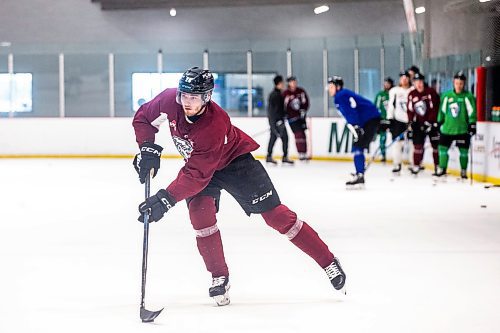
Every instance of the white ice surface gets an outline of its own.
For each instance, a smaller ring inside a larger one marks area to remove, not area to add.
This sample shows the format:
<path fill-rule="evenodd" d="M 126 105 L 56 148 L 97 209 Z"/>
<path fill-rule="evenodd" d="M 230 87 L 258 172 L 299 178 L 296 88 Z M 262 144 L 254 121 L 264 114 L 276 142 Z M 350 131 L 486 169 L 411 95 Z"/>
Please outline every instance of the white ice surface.
<path fill-rule="evenodd" d="M 429 174 L 416 179 L 405 175 L 390 182 L 390 166 L 373 165 L 367 174 L 366 191 L 346 191 L 343 184 L 352 168 L 351 163 L 312 162 L 291 167 L 272 167 L 268 169 L 283 202 L 315 228 L 341 262 L 347 275 L 348 296 L 344 297 L 334 291 L 322 270 L 309 258 L 264 223 L 260 216 L 247 217 L 228 194 L 224 193 L 218 218 L 231 275 L 231 306 L 217 308 L 207 294 L 210 279 L 197 250 L 185 203 L 180 203 L 160 222 L 151 226 L 150 249 L 146 304 L 149 310 L 167 307 L 154 324 L 142 324 L 139 319 L 142 237 L 142 225 L 137 220 L 137 205 L 145 195 L 129 160 L 0 160 L 0 333 L 25 332 L 208 332 L 212 333 L 239 332 L 500 332 L 500 189 L 486 189 L 479 183 L 472 186 L 449 179 L 448 183 L 433 186 Z M 160 173 L 153 183 L 153 192 L 169 183 L 181 165 L 181 160 L 163 160 Z"/>

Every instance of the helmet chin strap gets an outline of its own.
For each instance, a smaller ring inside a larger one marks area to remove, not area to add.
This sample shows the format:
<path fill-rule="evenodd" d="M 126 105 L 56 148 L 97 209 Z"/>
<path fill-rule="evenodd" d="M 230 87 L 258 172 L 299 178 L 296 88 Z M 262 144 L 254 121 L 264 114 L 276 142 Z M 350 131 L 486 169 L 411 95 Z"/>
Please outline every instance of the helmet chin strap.
<path fill-rule="evenodd" d="M 191 119 L 195 118 L 197 121 L 197 117 L 201 116 L 204 113 L 208 103 L 205 103 L 201 108 L 199 112 L 198 111 L 195 115 L 189 116 L 188 117 L 185 113 L 185 118 L 188 123 L 194 123 L 193 119 L 192 121 Z"/>

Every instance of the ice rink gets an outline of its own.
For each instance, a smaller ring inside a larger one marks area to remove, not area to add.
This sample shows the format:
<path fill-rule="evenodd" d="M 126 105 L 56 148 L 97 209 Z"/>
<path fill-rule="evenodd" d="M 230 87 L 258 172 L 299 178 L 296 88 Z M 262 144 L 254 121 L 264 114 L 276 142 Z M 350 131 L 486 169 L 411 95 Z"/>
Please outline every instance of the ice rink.
<path fill-rule="evenodd" d="M 429 172 L 416 179 L 406 173 L 390 182 L 390 166 L 373 165 L 366 175 L 367 185 L 365 191 L 346 191 L 344 184 L 353 168 L 351 163 L 312 162 L 291 167 L 272 167 L 268 169 L 283 202 L 315 228 L 341 262 L 347 276 L 347 297 L 335 292 L 323 271 L 282 236 L 267 226 L 259 215 L 248 218 L 229 195 L 223 194 L 218 218 L 231 278 L 231 305 L 218 308 L 208 296 L 210 278 L 197 251 L 195 239 L 184 202 L 177 204 L 162 221 L 151 226 L 146 307 L 151 310 L 166 307 L 154 324 L 141 324 L 139 317 L 143 225 L 137 222 L 137 206 L 143 199 L 144 191 L 129 159 L 2 159 L 0 163 L 1 204 L 0 245 L 1 258 L 0 291 L 0 333 L 27 332 L 131 332 L 208 332 L 212 333 L 239 332 L 454 332 L 500 332 L 500 188 L 485 189 L 483 183 L 459 183 L 451 176 L 447 182 L 433 186 Z M 181 160 L 165 159 L 152 187 L 153 192 L 169 184 L 182 164 Z"/>

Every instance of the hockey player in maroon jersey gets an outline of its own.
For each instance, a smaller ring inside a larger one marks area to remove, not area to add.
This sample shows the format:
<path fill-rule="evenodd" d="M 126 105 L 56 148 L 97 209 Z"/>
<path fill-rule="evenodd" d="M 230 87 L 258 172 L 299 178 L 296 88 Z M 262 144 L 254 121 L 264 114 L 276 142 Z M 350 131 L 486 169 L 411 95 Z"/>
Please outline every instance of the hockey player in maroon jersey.
<path fill-rule="evenodd" d="M 424 154 L 424 146 L 426 137 L 428 136 L 433 150 L 433 158 L 436 173 L 439 162 L 438 150 L 439 136 L 439 126 L 437 121 L 437 117 L 439 108 L 440 100 L 439 96 L 434 89 L 428 86 L 424 82 L 425 78 L 423 74 L 417 72 L 414 75 L 413 81 L 414 89 L 409 92 L 408 97 L 408 112 L 409 120 L 413 133 L 414 154 L 413 159 L 414 164 L 410 171 L 415 175 L 423 169 L 421 165 Z"/>
<path fill-rule="evenodd" d="M 305 130 L 307 129 L 306 116 L 309 106 L 309 97 L 303 88 L 297 86 L 297 79 L 293 76 L 287 77 L 288 87 L 283 94 L 285 101 L 285 107 L 289 124 L 292 131 L 294 133 L 296 145 L 300 160 L 307 160 L 307 144 Z"/>
<path fill-rule="evenodd" d="M 216 214 L 218 210 L 221 190 L 226 190 L 235 198 L 247 215 L 260 214 L 268 225 L 287 237 L 292 243 L 315 260 L 325 271 L 333 287 L 344 292 L 345 275 L 338 261 L 313 229 L 286 206 L 282 204 L 271 180 L 261 163 L 250 154 L 260 146 L 245 133 L 231 124 L 230 119 L 226 112 L 211 99 L 214 83 L 213 77 L 210 71 L 194 67 L 185 72 L 179 82 L 178 89 L 167 89 L 140 108 L 132 121 L 140 151 L 133 162 L 142 184 L 151 170 L 156 174 L 159 168 L 162 148 L 153 142 L 162 122 L 168 126 L 175 145 L 185 161 L 177 176 L 166 189 L 162 189 L 138 206 L 141 213 L 149 212 L 151 222 L 159 221 L 167 211 L 180 201 L 185 199 L 188 206 L 191 223 L 195 232 L 198 249 L 208 270 L 212 276 L 212 285 L 209 289 L 209 296 L 214 298 L 218 305 L 229 305 L 229 271 L 225 260 L 220 232 L 217 225 Z"/>

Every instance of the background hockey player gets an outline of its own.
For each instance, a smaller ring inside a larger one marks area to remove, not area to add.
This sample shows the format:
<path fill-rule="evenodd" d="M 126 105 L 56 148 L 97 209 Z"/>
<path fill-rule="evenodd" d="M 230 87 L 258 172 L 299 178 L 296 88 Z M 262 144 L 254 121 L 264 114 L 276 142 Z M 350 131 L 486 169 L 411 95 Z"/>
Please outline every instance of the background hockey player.
<path fill-rule="evenodd" d="M 433 157 L 435 168 L 434 173 L 436 173 L 439 162 L 438 150 L 439 136 L 439 128 L 437 118 L 440 100 L 439 96 L 433 88 L 425 85 L 425 76 L 418 72 L 414 74 L 413 81 L 414 88 L 408 93 L 408 113 L 413 136 L 412 140 L 414 145 L 413 164 L 411 171 L 415 175 L 419 173 L 422 168 L 421 164 L 423 159 L 425 149 L 424 148 L 426 138 L 428 136 L 433 150 Z"/>
<path fill-rule="evenodd" d="M 174 144 L 185 161 L 177 176 L 166 189 L 162 189 L 139 205 L 142 221 L 142 214 L 149 212 L 151 222 L 159 221 L 176 203 L 185 199 L 188 205 L 190 220 L 195 232 L 198 249 L 208 270 L 212 276 L 212 285 L 209 290 L 209 295 L 215 299 L 218 305 L 229 305 L 229 271 L 225 259 L 221 237 L 216 218 L 222 188 L 230 193 L 240 205 L 247 215 L 260 214 L 268 225 L 287 237 L 292 243 L 315 260 L 325 271 L 335 289 L 340 290 L 344 287 L 345 276 L 338 261 L 313 229 L 286 206 L 282 204 L 274 186 L 263 166 L 250 154 L 260 146 L 245 133 L 231 124 L 228 114 L 211 99 L 215 81 L 210 71 L 194 67 L 185 72 L 179 82 L 178 89 L 166 89 L 152 100 L 140 107 L 133 120 L 133 125 L 140 151 L 133 162 L 138 172 L 140 181 L 144 182 L 150 170 L 159 171 L 162 147 L 154 143 L 156 134 L 162 122 L 169 128 Z"/>
<path fill-rule="evenodd" d="M 407 110 L 407 103 L 410 86 L 410 77 L 408 72 L 402 72 L 400 74 L 398 87 L 393 87 L 389 92 L 389 103 L 387 111 L 387 118 L 391 121 L 390 129 L 392 137 L 392 140 L 397 140 L 393 145 L 393 163 L 394 167 L 392 171 L 394 173 L 398 173 L 401 171 L 402 157 L 404 145 L 404 139 L 398 139 L 402 134 L 407 132 L 409 120 Z"/>
<path fill-rule="evenodd" d="M 307 112 L 309 108 L 309 98 L 306 92 L 303 88 L 297 86 L 297 79 L 293 75 L 287 78 L 288 87 L 283 94 L 284 98 L 285 107 L 290 127 L 295 137 L 296 146 L 300 160 L 308 160 L 307 152 L 306 129 L 307 129 L 306 118 Z"/>
<path fill-rule="evenodd" d="M 387 108 L 389 100 L 389 90 L 394 86 L 394 82 L 392 78 L 388 77 L 384 81 L 384 85 L 383 90 L 378 93 L 375 98 L 375 104 L 380 113 L 381 117 L 379 132 L 380 138 L 379 142 L 380 146 L 380 151 L 382 158 L 382 162 L 386 162 L 386 143 L 387 131 L 390 127 L 390 123 L 387 119 Z"/>
<path fill-rule="evenodd" d="M 276 164 L 278 163 L 272 158 L 273 147 L 278 137 L 282 142 L 283 153 L 282 162 L 284 164 L 291 164 L 295 163 L 288 158 L 288 136 L 285 123 L 286 115 L 284 108 L 284 99 L 282 95 L 282 91 L 284 87 L 283 77 L 281 75 L 277 75 L 274 79 L 275 89 L 270 93 L 268 101 L 268 117 L 270 128 L 270 137 L 266 162 Z"/>
<path fill-rule="evenodd" d="M 438 115 L 438 122 L 442 125 L 440 126 L 441 134 L 439 144 L 439 169 L 437 175 L 440 177 L 447 174 L 448 159 L 449 159 L 448 151 L 454 140 L 459 150 L 459 158 L 461 170 L 461 179 L 467 179 L 468 155 L 471 137 L 476 134 L 476 120 L 477 120 L 475 100 L 474 96 L 469 92 L 465 91 L 465 87 L 466 77 L 462 71 L 455 74 L 453 81 L 453 90 L 444 93 L 441 98 L 441 103 Z"/>
<path fill-rule="evenodd" d="M 412 65 L 411 67 L 407 69 L 408 75 L 409 73 L 410 81 L 411 82 L 412 82 L 415 76 L 415 74 L 420 73 L 420 70 L 418 66 Z"/>
<path fill-rule="evenodd" d="M 339 75 L 328 78 L 328 88 L 330 96 L 334 97 L 336 107 L 346 120 L 349 127 L 353 133 L 354 141 L 352 150 L 354 154 L 354 162 L 356 173 L 354 179 L 346 183 L 347 186 L 351 186 L 365 183 L 364 177 L 365 167 L 365 161 L 364 150 L 368 149 L 369 145 L 376 135 L 380 121 L 380 114 L 375 106 L 372 102 L 348 89 L 343 89 L 344 81 Z"/>

